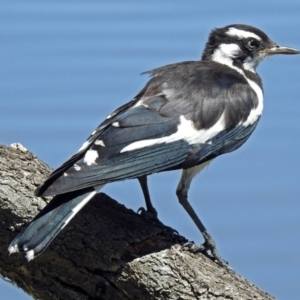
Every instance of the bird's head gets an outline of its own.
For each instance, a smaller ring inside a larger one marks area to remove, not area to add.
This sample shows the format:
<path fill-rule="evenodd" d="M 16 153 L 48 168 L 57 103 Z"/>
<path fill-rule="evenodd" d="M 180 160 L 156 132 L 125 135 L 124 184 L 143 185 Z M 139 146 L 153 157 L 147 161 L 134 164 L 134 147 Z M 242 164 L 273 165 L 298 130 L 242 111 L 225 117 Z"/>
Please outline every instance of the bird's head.
<path fill-rule="evenodd" d="M 211 33 L 205 47 L 202 57 L 203 60 L 213 60 L 219 63 L 239 67 L 254 72 L 257 66 L 265 57 L 276 54 L 297 54 L 300 52 L 295 49 L 287 47 L 279 46 L 275 43 L 262 31 L 254 27 L 247 25 L 235 24 L 220 28 L 214 29 Z"/>

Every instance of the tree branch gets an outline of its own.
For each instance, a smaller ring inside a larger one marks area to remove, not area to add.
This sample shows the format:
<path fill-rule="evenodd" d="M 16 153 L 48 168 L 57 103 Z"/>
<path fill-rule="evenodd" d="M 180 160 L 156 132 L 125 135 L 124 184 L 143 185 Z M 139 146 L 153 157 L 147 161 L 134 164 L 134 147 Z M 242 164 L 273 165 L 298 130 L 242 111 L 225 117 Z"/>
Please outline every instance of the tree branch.
<path fill-rule="evenodd" d="M 25 259 L 22 254 L 8 256 L 7 247 L 26 222 L 36 215 L 50 199 L 33 197 L 33 191 L 50 173 L 50 168 L 18 143 L 12 147 L 0 146 L 0 217 L 2 221 L 0 229 L 0 273 L 35 298 L 42 299 L 205 299 L 275 299 L 241 277 L 220 267 L 202 254 L 193 254 L 182 250 L 180 244 L 184 241 L 183 237 L 174 235 L 158 224 L 146 219 L 126 208 L 104 194 L 100 194 L 94 197 L 61 233 L 44 253 L 29 263 Z"/>

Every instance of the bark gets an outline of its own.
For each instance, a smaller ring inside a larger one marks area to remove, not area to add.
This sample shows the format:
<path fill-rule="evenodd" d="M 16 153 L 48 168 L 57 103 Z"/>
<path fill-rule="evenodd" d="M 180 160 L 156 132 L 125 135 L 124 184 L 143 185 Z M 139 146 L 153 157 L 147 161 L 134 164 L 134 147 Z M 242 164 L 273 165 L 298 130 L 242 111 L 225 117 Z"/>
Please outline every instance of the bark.
<path fill-rule="evenodd" d="M 36 299 L 210 299 L 275 299 L 238 275 L 219 266 L 201 253 L 195 254 L 182 250 L 180 243 L 185 242 L 184 238 L 173 234 L 160 225 L 144 218 L 104 194 L 97 195 L 72 221 L 59 235 L 45 252 L 29 263 L 25 259 L 21 253 L 8 256 L 7 248 L 10 242 L 22 228 L 50 199 L 33 197 L 33 190 L 47 177 L 51 169 L 19 144 L 10 147 L 0 146 L 0 216 L 1 220 L 0 233 L 0 273 Z"/>

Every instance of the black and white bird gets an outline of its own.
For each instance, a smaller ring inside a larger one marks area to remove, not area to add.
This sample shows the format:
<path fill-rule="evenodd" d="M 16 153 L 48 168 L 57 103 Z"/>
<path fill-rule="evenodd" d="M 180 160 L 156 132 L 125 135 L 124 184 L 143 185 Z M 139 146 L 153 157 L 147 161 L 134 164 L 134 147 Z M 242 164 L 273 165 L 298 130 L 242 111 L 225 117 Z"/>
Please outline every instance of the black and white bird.
<path fill-rule="evenodd" d="M 197 250 L 209 251 L 216 260 L 221 262 L 213 240 L 188 201 L 188 192 L 192 179 L 217 156 L 236 150 L 247 140 L 254 130 L 261 116 L 263 109 L 263 91 L 262 82 L 255 69 L 263 59 L 273 54 L 299 54 L 296 49 L 278 46 L 262 30 L 246 25 L 235 24 L 212 30 L 200 61 L 188 61 L 160 67 L 147 72 L 151 77 L 145 87 L 129 102 L 120 107 L 108 116 L 92 133 L 76 154 L 52 173 L 49 177 L 34 193 L 38 196 L 55 196 L 52 200 L 10 244 L 9 252 L 25 251 L 28 260 L 32 260 L 46 248 L 56 236 L 105 184 L 116 181 L 138 178 L 144 194 L 147 209 L 144 214 L 156 218 L 156 210 L 152 206 L 147 185 L 147 176 L 154 173 L 171 170 L 182 169 L 182 175 L 176 191 L 179 201 L 183 206 L 201 232 L 205 240 L 203 245 L 198 246 Z"/>

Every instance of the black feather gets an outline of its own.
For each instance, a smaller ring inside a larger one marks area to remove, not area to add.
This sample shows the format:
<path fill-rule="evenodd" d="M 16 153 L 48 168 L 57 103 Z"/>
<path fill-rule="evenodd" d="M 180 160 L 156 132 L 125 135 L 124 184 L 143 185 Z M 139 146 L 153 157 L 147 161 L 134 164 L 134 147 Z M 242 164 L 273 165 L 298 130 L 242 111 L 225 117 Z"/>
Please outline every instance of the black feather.
<path fill-rule="evenodd" d="M 45 191 L 44 196 L 64 193 L 88 187 L 104 184 L 110 182 L 134 178 L 163 171 L 169 168 L 174 167 L 182 163 L 186 158 L 188 153 L 189 145 L 186 141 L 181 140 L 167 144 L 164 143 L 118 154 L 102 160 L 101 159 L 95 164 L 88 166 L 82 160 L 76 164 L 82 168 L 79 172 L 72 168 L 71 168 L 66 171 L 69 176 L 61 176 Z"/>
<path fill-rule="evenodd" d="M 50 202 L 29 224 L 11 243 L 10 247 L 18 246 L 19 249 L 27 251 L 34 250 L 34 254 L 35 256 L 42 252 L 46 248 L 62 229 L 66 220 L 71 216 L 73 208 L 80 204 L 91 192 L 96 191 L 92 188 L 82 190 L 55 196 Z"/>

